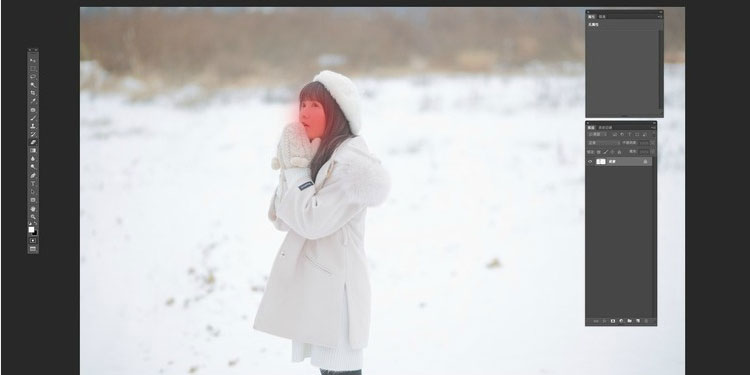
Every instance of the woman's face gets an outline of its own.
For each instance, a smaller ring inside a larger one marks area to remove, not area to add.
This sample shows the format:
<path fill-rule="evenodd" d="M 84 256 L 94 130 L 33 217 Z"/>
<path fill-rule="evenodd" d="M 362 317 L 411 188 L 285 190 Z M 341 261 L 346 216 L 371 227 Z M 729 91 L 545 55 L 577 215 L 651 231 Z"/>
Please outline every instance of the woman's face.
<path fill-rule="evenodd" d="M 322 104 L 320 102 L 312 100 L 304 100 L 300 102 L 299 118 L 299 122 L 303 124 L 308 137 L 311 140 L 322 137 L 325 127 L 325 121 L 326 123 L 325 115 Z"/>

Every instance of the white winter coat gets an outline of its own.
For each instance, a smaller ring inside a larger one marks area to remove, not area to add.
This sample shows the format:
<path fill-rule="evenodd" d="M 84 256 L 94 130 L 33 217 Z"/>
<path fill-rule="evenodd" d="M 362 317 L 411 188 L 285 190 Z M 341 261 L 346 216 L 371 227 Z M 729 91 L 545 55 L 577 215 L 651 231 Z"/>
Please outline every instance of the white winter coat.
<path fill-rule="evenodd" d="M 352 348 L 357 349 L 366 347 L 369 339 L 371 290 L 364 243 L 366 208 L 384 203 L 390 189 L 390 177 L 377 158 L 369 152 L 367 145 L 360 135 L 346 140 L 338 146 L 328 161 L 320 168 L 313 186 L 305 187 L 310 178 L 302 177 L 289 184 L 282 197 L 273 196 L 267 215 L 277 229 L 288 232 L 276 256 L 252 328 L 278 336 L 327 347 L 335 347 L 339 336 L 342 294 L 346 285 L 349 314 L 349 337 Z"/>

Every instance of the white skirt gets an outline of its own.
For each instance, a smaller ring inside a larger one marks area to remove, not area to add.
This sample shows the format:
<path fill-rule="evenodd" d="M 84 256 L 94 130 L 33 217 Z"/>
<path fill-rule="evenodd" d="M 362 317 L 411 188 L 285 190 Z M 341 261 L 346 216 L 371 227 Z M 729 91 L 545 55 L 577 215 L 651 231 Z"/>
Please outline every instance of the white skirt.
<path fill-rule="evenodd" d="M 309 356 L 311 365 L 327 370 L 338 371 L 349 371 L 362 369 L 363 355 L 363 349 L 352 349 L 349 340 L 349 331 L 348 306 L 345 287 L 344 289 L 342 315 L 339 320 L 342 328 L 337 348 L 330 348 L 312 344 L 300 342 L 292 339 L 292 362 L 300 362 Z"/>

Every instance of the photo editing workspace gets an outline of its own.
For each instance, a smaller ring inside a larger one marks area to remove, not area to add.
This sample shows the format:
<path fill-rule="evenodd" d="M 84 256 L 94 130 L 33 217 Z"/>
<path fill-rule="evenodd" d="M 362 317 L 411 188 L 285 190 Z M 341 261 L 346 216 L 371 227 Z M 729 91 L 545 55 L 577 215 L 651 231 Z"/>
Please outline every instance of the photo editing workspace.
<path fill-rule="evenodd" d="M 686 340 L 687 263 L 686 218 L 686 10 L 685 2 L 629 5 L 469 4 L 259 4 L 235 2 L 27 2 L 3 14 L 3 225 L 2 230 L 3 368 L 8 374 L 165 375 L 171 374 L 526 375 L 679 375 L 691 373 Z"/>

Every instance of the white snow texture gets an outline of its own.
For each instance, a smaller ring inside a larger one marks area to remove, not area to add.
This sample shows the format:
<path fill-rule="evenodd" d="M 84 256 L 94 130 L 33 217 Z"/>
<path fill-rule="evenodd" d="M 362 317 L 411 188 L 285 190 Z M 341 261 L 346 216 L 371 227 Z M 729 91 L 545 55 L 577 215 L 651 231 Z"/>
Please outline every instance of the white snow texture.
<path fill-rule="evenodd" d="M 665 375 L 685 373 L 684 249 L 685 111 L 684 65 L 665 67 L 665 119 L 659 119 L 658 174 L 658 327 L 584 327 L 584 75 L 425 75 L 386 79 L 352 77 L 362 92 L 363 137 L 391 174 L 392 188 L 386 203 L 368 211 L 365 249 L 369 257 L 373 296 L 371 340 L 364 352 L 364 374 L 552 374 Z M 279 175 L 269 167 L 282 127 L 286 124 L 297 93 L 266 89 L 227 91 L 202 104 L 180 105 L 180 93 L 134 103 L 119 94 L 80 93 L 81 200 L 81 374 L 315 374 L 309 363 L 291 363 L 291 342 L 250 328 L 270 267 L 284 235 L 265 216 Z M 500 267 L 487 267 L 496 257 Z"/>

